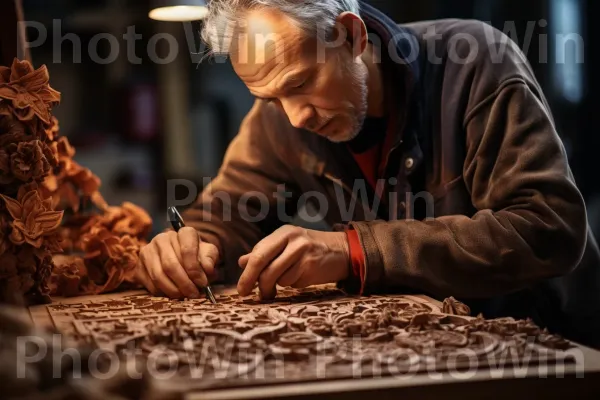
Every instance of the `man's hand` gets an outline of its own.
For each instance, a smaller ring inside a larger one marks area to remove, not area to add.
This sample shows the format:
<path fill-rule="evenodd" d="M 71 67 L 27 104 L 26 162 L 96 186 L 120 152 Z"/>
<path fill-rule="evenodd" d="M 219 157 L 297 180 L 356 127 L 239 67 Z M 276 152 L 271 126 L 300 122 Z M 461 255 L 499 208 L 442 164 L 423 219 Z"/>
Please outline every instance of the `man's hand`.
<path fill-rule="evenodd" d="M 241 257 L 239 261 L 240 267 L 244 269 L 237 286 L 238 292 L 243 296 L 248 295 L 258 281 L 260 293 L 263 299 L 270 299 L 276 297 L 276 284 L 286 287 L 302 288 L 313 285 L 331 283 L 346 279 L 349 273 L 350 263 L 349 249 L 346 234 L 342 232 L 322 232 L 291 226 L 284 226 L 258 243 L 250 253 Z"/>
<path fill-rule="evenodd" d="M 219 253 L 217 247 L 209 243 L 202 242 L 196 230 L 190 227 L 184 227 L 177 232 L 171 231 L 157 235 L 150 243 L 142 248 L 140 252 L 140 260 L 135 275 L 135 280 L 144 285 L 153 295 L 163 294 L 172 298 L 196 298 L 200 297 L 199 287 L 206 287 L 211 279 L 215 277 L 215 267 L 219 260 Z"/>

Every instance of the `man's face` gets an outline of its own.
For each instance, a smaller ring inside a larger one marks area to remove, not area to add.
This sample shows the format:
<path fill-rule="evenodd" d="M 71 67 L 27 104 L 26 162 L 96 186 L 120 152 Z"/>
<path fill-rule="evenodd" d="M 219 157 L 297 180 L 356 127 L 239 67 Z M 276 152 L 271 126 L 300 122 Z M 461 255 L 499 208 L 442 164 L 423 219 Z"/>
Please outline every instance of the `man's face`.
<path fill-rule="evenodd" d="M 245 21 L 245 29 L 237 38 L 237 43 L 232 49 L 231 58 L 234 70 L 244 82 L 254 96 L 272 102 L 284 112 L 293 126 L 314 132 L 334 142 L 342 142 L 350 140 L 356 136 L 362 127 L 367 109 L 367 68 L 360 58 L 353 59 L 350 45 L 344 45 L 328 48 L 319 56 L 317 39 L 309 37 L 286 16 L 276 11 L 263 11 L 249 12 Z"/>

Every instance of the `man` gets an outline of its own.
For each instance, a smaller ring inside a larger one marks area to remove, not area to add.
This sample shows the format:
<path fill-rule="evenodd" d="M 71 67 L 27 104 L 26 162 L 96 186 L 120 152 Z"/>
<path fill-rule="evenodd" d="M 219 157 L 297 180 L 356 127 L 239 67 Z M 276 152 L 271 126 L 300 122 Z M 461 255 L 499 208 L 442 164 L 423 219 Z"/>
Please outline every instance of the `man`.
<path fill-rule="evenodd" d="M 453 294 L 487 317 L 531 318 L 552 331 L 584 343 L 598 345 L 600 261 L 599 249 L 587 226 L 585 206 L 570 170 L 545 97 L 522 53 L 505 35 L 480 22 L 449 20 L 399 26 L 372 7 L 353 0 L 213 0 L 203 35 L 216 53 L 228 52 L 235 71 L 257 100 L 228 151 L 220 173 L 184 216 L 189 228 L 159 235 L 142 250 L 138 278 L 151 292 L 174 297 L 195 297 L 215 274 L 215 266 L 238 264 L 243 269 L 237 285 L 240 295 L 247 295 L 257 285 L 264 299 L 276 296 L 276 285 L 298 287 L 335 282 L 350 291 L 366 294 L 378 291 L 414 291 L 440 298 Z M 335 231 L 323 232 L 286 225 L 286 216 L 309 197 Z"/>

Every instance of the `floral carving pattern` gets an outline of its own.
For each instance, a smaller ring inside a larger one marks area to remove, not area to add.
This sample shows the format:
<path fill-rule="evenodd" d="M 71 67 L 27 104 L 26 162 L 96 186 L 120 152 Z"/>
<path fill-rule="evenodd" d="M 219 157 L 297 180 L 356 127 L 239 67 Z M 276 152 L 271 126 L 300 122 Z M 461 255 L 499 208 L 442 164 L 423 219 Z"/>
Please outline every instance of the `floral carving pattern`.
<path fill-rule="evenodd" d="M 37 191 L 33 190 L 21 196 L 16 200 L 0 194 L 0 197 L 5 201 L 7 210 L 13 218 L 12 227 L 12 232 L 10 236 L 11 242 L 16 245 L 22 245 L 26 243 L 38 249 L 42 247 L 45 238 L 55 233 L 62 220 L 63 212 L 53 211 L 51 207 L 51 199 L 42 200 Z"/>
<path fill-rule="evenodd" d="M 515 360 L 520 367 L 528 365 L 535 366 L 540 359 L 549 365 L 574 362 L 567 351 L 574 346 L 560 337 L 549 334 L 528 320 L 519 321 L 509 318 L 493 320 L 447 314 L 437 304 L 422 297 L 396 295 L 360 297 L 348 296 L 330 286 L 321 286 L 302 290 L 283 289 L 275 300 L 262 303 L 256 295 L 244 297 L 216 293 L 218 304 L 212 304 L 205 299 L 174 300 L 137 294 L 111 295 L 111 299 L 99 297 L 89 301 L 60 303 L 47 306 L 50 314 L 63 333 L 71 334 L 83 341 L 125 356 L 164 358 L 165 362 L 156 366 L 160 370 L 171 371 L 170 379 L 197 388 L 241 387 L 254 384 L 345 378 L 375 377 L 393 375 L 410 377 L 428 372 L 469 369 L 508 368 Z M 452 299 L 455 308 L 464 310 L 466 305 Z"/>
<path fill-rule="evenodd" d="M 151 229 L 151 219 L 145 211 L 127 202 L 121 207 L 109 207 L 99 192 L 101 181 L 91 171 L 74 161 L 75 150 L 66 137 L 60 135 L 58 122 L 50 110 L 60 102 L 60 93 L 50 87 L 48 69 L 44 66 L 35 70 L 30 62 L 15 60 L 11 67 L 0 67 L 0 301 L 18 301 L 17 296 L 26 295 L 30 301 L 48 301 L 48 294 L 72 296 L 114 290 L 126 281 L 137 262 L 139 250 Z M 59 256 L 60 252 L 66 252 L 66 256 Z"/>
<path fill-rule="evenodd" d="M 35 70 L 29 61 L 19 61 L 15 59 L 11 68 L 5 67 L 0 67 L 0 97 L 5 101 L 10 101 L 15 116 L 22 121 L 30 121 L 36 117 L 45 123 L 50 124 L 51 120 L 51 108 L 60 101 L 60 93 L 53 89 L 49 85 L 49 74 L 45 66 Z"/>

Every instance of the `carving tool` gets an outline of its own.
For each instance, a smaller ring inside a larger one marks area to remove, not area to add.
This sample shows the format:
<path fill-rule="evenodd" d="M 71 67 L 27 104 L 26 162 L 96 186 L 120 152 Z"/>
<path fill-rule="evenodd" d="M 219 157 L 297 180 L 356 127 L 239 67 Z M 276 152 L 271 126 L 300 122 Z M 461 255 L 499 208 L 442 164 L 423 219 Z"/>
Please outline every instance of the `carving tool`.
<path fill-rule="evenodd" d="M 178 211 L 176 207 L 170 206 L 172 207 L 168 207 L 167 213 L 169 221 L 171 222 L 173 229 L 177 232 L 185 226 L 183 219 Z M 216 299 L 212 292 L 210 284 L 203 288 L 207 298 L 214 304 L 218 304 L 217 303 Z"/>

